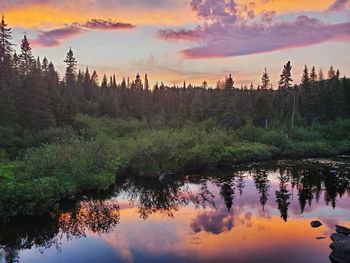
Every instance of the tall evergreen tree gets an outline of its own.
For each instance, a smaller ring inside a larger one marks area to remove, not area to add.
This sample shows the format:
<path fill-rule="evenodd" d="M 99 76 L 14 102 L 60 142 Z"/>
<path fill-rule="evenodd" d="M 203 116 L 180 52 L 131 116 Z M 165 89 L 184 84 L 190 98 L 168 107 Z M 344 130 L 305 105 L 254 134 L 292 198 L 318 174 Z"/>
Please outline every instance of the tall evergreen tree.
<path fill-rule="evenodd" d="M 270 79 L 269 76 L 267 72 L 267 69 L 266 66 L 262 77 L 262 83 L 261 88 L 265 90 L 268 89 L 270 83 Z"/>
<path fill-rule="evenodd" d="M 34 58 L 32 54 L 32 50 L 31 49 L 30 44 L 26 36 L 25 34 L 21 44 L 20 64 L 20 71 L 23 76 L 29 75 L 28 74 L 33 66 Z"/>
<path fill-rule="evenodd" d="M 226 77 L 225 85 L 225 89 L 230 90 L 234 88 L 234 82 L 231 74 L 230 73 L 227 79 Z"/>
<path fill-rule="evenodd" d="M 149 83 L 147 74 L 145 74 L 144 86 L 146 91 L 149 91 Z"/>
<path fill-rule="evenodd" d="M 12 40 L 12 36 L 11 27 L 10 29 L 6 23 L 5 24 L 4 16 L 2 16 L 2 19 L 0 25 L 0 89 L 5 87 L 7 80 L 6 82 L 6 77 L 9 76 L 11 69 L 11 58 L 13 50 L 11 40 Z"/>
<path fill-rule="evenodd" d="M 330 80 L 335 78 L 336 76 L 336 72 L 334 70 L 333 66 L 331 66 L 328 72 L 328 79 Z"/>
<path fill-rule="evenodd" d="M 279 82 L 279 89 L 287 89 L 291 87 L 292 86 L 291 82 L 293 81 L 291 77 L 291 73 L 292 67 L 290 61 L 288 61 L 284 66 L 284 68 L 280 77 L 281 77 Z"/>
<path fill-rule="evenodd" d="M 310 74 L 310 79 L 311 83 L 315 83 L 317 81 L 317 77 L 318 77 L 316 73 L 315 67 L 313 66 L 311 71 Z"/>
<path fill-rule="evenodd" d="M 319 70 L 318 79 L 319 81 L 323 81 L 324 80 L 324 76 L 323 71 L 322 69 Z"/>
<path fill-rule="evenodd" d="M 302 88 L 309 88 L 310 84 L 310 78 L 307 66 L 305 65 L 303 72 L 302 78 L 301 80 L 301 84 Z"/>
<path fill-rule="evenodd" d="M 77 61 L 75 57 L 74 56 L 72 49 L 70 48 L 66 56 L 66 59 L 63 61 L 66 63 L 66 67 L 65 78 L 66 84 L 68 88 L 72 88 L 76 79 L 76 73 Z"/>

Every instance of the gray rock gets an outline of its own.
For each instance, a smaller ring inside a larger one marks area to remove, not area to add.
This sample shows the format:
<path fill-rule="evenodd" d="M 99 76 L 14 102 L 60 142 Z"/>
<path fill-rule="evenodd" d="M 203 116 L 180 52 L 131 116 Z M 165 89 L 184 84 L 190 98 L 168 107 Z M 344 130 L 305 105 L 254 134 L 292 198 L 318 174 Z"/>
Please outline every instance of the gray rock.
<path fill-rule="evenodd" d="M 330 259 L 332 263 L 349 263 L 350 261 L 350 254 L 339 252 L 332 251 L 329 257 L 329 259 Z"/>
<path fill-rule="evenodd" d="M 322 223 L 319 221 L 313 221 L 311 222 L 310 223 L 311 227 L 316 228 L 322 226 Z"/>
<path fill-rule="evenodd" d="M 336 225 L 336 232 L 344 235 L 350 235 L 350 229 L 346 227 L 338 225 Z"/>
<path fill-rule="evenodd" d="M 337 233 L 333 233 L 330 237 L 332 241 L 339 241 L 349 239 L 350 237 L 343 234 Z"/>
<path fill-rule="evenodd" d="M 335 241 L 330 245 L 330 246 L 333 251 L 330 255 L 330 260 L 334 263 L 349 263 L 350 261 L 350 237 L 337 233 L 335 233 L 331 235 L 331 239 Z"/>

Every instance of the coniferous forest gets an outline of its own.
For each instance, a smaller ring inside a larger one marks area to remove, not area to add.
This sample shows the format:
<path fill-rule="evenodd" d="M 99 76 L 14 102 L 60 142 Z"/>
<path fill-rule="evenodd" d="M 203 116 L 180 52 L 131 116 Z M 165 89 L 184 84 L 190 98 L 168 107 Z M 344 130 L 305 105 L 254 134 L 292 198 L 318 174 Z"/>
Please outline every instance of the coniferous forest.
<path fill-rule="evenodd" d="M 350 79 L 341 75 L 340 71 L 332 66 L 325 73 L 311 65 L 305 66 L 301 80 L 294 79 L 292 72 L 292 63 L 288 61 L 282 69 L 278 87 L 272 86 L 267 67 L 262 73 L 261 85 L 236 87 L 233 76 L 229 75 L 214 87 L 209 87 L 205 80 L 200 87 L 186 83 L 180 86 L 167 86 L 160 82 L 150 87 L 147 74 L 128 79 L 121 76 L 100 76 L 90 67 L 82 71 L 77 69 L 77 61 L 71 48 L 63 59 L 66 65 L 65 74 L 60 76 L 48 58 L 36 58 L 25 35 L 20 45 L 20 53 L 15 53 L 11 30 L 3 18 L 0 26 L 0 218 L 6 218 L 21 214 L 25 215 L 47 213 L 60 200 L 68 199 L 88 191 L 99 191 L 109 188 L 120 174 L 132 174 L 148 176 L 202 169 L 209 167 L 230 166 L 237 163 L 282 158 L 291 158 L 329 156 L 350 153 Z"/>

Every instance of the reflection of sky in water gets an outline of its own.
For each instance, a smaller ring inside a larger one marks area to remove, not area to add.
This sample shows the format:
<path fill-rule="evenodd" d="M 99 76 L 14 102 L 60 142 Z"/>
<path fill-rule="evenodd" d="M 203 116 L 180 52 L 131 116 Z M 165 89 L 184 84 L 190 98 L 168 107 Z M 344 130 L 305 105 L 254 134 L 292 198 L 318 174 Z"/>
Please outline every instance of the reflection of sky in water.
<path fill-rule="evenodd" d="M 177 210 L 172 211 L 173 217 L 169 217 L 167 213 L 156 211 L 151 212 L 147 219 L 140 218 L 137 198 L 132 202 L 128 199 L 129 195 L 122 190 L 116 198 L 120 208 L 120 221 L 109 233 L 99 234 L 87 231 L 87 238 L 75 239 L 68 241 L 62 238 L 59 252 L 54 246 L 45 250 L 41 249 L 24 250 L 20 252 L 20 262 L 175 262 L 195 261 L 216 262 L 328 262 L 329 248 L 330 241 L 328 235 L 334 232 L 334 224 L 350 225 L 349 207 L 350 208 L 349 196 L 346 192 L 341 198 L 337 197 L 335 209 L 325 203 L 325 192 L 321 191 L 317 200 L 313 199 L 310 207 L 307 201 L 302 214 L 297 187 L 291 188 L 290 182 L 285 184 L 286 195 L 290 194 L 287 223 L 282 218 L 276 202 L 276 196 L 281 187 L 280 180 L 277 173 L 269 174 L 268 181 L 262 189 L 268 189 L 268 199 L 262 208 L 261 197 L 257 190 L 256 182 L 263 182 L 250 176 L 244 179 L 244 188 L 240 196 L 237 181 L 213 178 L 205 184 L 212 195 L 214 206 L 209 205 L 199 208 L 192 202 L 177 206 Z M 201 184 L 191 182 L 179 187 L 178 197 L 200 196 L 203 189 Z M 309 226 L 310 221 L 316 219 L 320 220 L 325 224 L 319 228 L 314 229 Z M 223 192 L 233 197 L 232 206 L 228 197 L 223 198 Z M 317 241 L 318 236 L 328 237 Z"/>

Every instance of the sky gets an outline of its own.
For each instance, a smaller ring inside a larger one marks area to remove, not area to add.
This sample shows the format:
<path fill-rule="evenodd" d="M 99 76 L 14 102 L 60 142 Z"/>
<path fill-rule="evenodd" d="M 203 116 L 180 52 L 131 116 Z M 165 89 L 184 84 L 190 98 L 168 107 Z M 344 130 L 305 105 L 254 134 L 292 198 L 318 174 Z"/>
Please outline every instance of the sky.
<path fill-rule="evenodd" d="M 12 27 L 15 49 L 19 50 L 21 40 L 25 34 L 30 38 L 34 56 L 46 57 L 53 62 L 60 73 L 64 72 L 64 58 L 70 46 L 78 61 L 78 69 L 96 70 L 99 76 L 116 74 L 117 80 L 121 81 L 122 77 L 134 78 L 137 73 L 143 74 L 147 73 L 151 83 L 160 82 L 170 85 L 180 85 L 184 82 L 199 85 L 204 81 L 215 87 L 217 81 L 232 73 L 236 86 L 247 85 L 259 85 L 265 66 L 275 87 L 284 64 L 289 60 L 292 62 L 294 83 L 299 83 L 304 65 L 315 66 L 318 71 L 321 67 L 325 74 L 331 65 L 340 70 L 341 75 L 350 76 L 350 0 L 166 0 L 0 0 L 0 11 L 5 17 L 6 22 Z"/>

